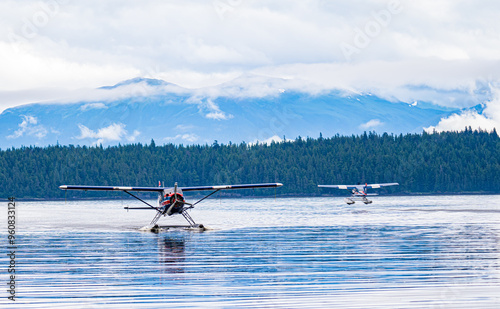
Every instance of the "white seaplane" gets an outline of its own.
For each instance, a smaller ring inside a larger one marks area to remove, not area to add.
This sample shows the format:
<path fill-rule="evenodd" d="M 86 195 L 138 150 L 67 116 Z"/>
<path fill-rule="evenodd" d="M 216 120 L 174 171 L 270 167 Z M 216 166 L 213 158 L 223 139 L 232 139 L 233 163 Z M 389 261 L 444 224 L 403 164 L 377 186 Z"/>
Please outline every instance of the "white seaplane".
<path fill-rule="evenodd" d="M 377 189 L 386 186 L 392 186 L 399 185 L 399 183 L 389 183 L 373 184 L 369 184 L 365 183 L 364 185 L 359 184 L 355 185 L 318 185 L 318 187 L 329 188 L 335 188 L 340 189 L 351 190 L 352 196 L 343 200 L 350 205 L 355 203 L 355 201 L 361 201 L 367 205 L 373 202 L 366 197 L 369 196 L 374 196 L 379 195 L 374 193 L 367 193 L 367 189 Z"/>
<path fill-rule="evenodd" d="M 220 190 L 235 189 L 266 188 L 283 186 L 281 183 L 244 184 L 236 185 L 201 186 L 191 187 L 178 187 L 177 181 L 173 187 L 165 187 L 161 186 L 155 187 L 137 187 L 115 186 L 93 186 L 71 185 L 61 185 L 59 188 L 63 190 L 76 190 L 119 191 L 123 191 L 147 205 L 149 207 L 123 207 L 126 209 L 151 209 L 156 211 L 156 215 L 151 222 L 146 228 L 156 232 L 162 229 L 166 229 L 174 227 L 204 230 L 203 224 L 196 224 L 187 211 L 193 208 L 197 204 Z M 158 220 L 163 216 L 171 216 L 176 214 L 181 214 L 188 222 L 190 226 L 167 226 L 161 227 L 157 225 Z M 130 191 L 154 192 L 158 192 L 158 206 L 154 206 L 135 195 Z M 205 190 L 212 190 L 214 191 L 193 203 L 186 202 L 183 193 L 189 191 L 202 191 Z"/>

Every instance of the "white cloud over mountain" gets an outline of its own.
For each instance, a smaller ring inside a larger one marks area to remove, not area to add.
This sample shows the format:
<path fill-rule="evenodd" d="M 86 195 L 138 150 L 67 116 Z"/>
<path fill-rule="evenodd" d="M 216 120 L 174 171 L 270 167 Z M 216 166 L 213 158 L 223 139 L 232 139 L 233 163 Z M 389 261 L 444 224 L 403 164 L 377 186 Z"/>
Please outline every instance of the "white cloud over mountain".
<path fill-rule="evenodd" d="M 481 130 L 492 131 L 493 129 L 500 130 L 500 89 L 494 89 L 494 96 L 492 100 L 485 103 L 485 107 L 481 115 L 477 111 L 471 110 L 465 111 L 459 114 L 454 114 L 441 120 L 436 126 L 432 126 L 425 129 L 428 132 L 439 131 L 437 132 L 448 131 L 463 131 L 465 127 L 470 127 L 474 130 Z"/>
<path fill-rule="evenodd" d="M 376 129 L 376 128 L 381 126 L 382 124 L 383 126 L 383 122 L 382 122 L 378 119 L 373 119 L 359 126 L 361 129 L 368 130 Z"/>
<path fill-rule="evenodd" d="M 97 145 L 103 144 L 109 142 L 119 142 L 123 141 L 130 142 L 134 142 L 138 135 L 139 137 L 140 132 L 136 130 L 131 134 L 125 129 L 125 125 L 121 123 L 114 123 L 108 126 L 100 128 L 95 131 L 90 129 L 84 125 L 80 124 L 78 126 L 80 130 L 80 136 L 76 137 L 76 138 L 81 140 L 86 139 L 94 140 L 92 144 Z"/>
<path fill-rule="evenodd" d="M 40 139 L 47 135 L 48 131 L 44 126 L 39 124 L 37 118 L 33 116 L 24 116 L 22 122 L 18 125 L 18 129 L 11 135 L 6 137 L 10 139 L 15 139 L 24 136 L 24 135 L 33 136 Z"/>
<path fill-rule="evenodd" d="M 497 21 L 500 14 L 500 2 L 490 0 L 480 2 L 443 0 L 408 1 L 404 0 L 305 1 L 291 0 L 286 2 L 217 0 L 213 1 L 105 1 L 31 0 L 21 1 L 7 0 L 0 3 L 0 110 L 21 104 L 43 101 L 71 102 L 79 96 L 83 101 L 92 98 L 103 101 L 121 96 L 147 95 L 157 90 L 146 86 L 138 89 L 94 90 L 100 86 L 109 85 L 138 76 L 162 79 L 184 87 L 197 89 L 208 97 L 220 95 L 223 90 L 227 96 L 269 95 L 280 89 L 316 92 L 328 89 L 339 89 L 376 94 L 382 97 L 408 101 L 426 101 L 445 106 L 468 107 L 489 101 L 488 106 L 499 104 L 492 101 L 492 90 L 483 85 L 498 85 L 500 80 L 500 25 Z M 232 87 L 206 88 L 240 77 Z M 347 55 L 344 46 L 351 46 L 356 51 Z M 462 120 L 473 121 L 474 117 L 463 116 Z M 269 77 L 280 79 L 269 84 Z M 482 116 L 490 119 L 491 112 Z M 214 112 L 213 117 L 222 116 Z"/>

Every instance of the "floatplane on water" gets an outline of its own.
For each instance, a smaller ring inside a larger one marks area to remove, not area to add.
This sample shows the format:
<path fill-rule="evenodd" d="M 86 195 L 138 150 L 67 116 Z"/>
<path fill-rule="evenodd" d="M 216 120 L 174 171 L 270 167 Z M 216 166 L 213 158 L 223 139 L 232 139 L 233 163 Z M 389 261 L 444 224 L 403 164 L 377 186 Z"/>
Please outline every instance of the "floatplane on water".
<path fill-rule="evenodd" d="M 318 185 L 318 187 L 329 188 L 335 188 L 340 189 L 351 190 L 352 196 L 343 200 L 350 205 L 355 203 L 355 201 L 360 201 L 366 204 L 372 203 L 373 202 L 366 197 L 369 196 L 374 196 L 379 195 L 374 193 L 367 193 L 367 189 L 377 189 L 386 186 L 392 186 L 399 185 L 399 183 L 389 183 L 373 184 L 369 184 L 365 183 L 365 185 L 358 184 L 356 185 Z"/>
<path fill-rule="evenodd" d="M 209 197 L 220 190 L 239 189 L 268 188 L 283 186 L 281 183 L 244 184 L 236 185 L 203 186 L 187 187 L 178 187 L 177 181 L 173 187 L 137 187 L 115 186 L 95 186 L 73 185 L 61 185 L 59 188 L 63 190 L 82 190 L 86 191 L 90 190 L 101 191 L 122 191 L 130 195 L 148 206 L 149 207 L 123 207 L 126 209 L 148 209 L 157 211 L 155 216 L 146 228 L 152 231 L 158 231 L 162 229 L 175 228 L 187 228 L 201 230 L 205 229 L 202 224 L 196 224 L 187 211 L 193 208 L 197 204 Z M 162 216 L 171 216 L 177 214 L 182 215 L 188 222 L 190 226 L 159 226 L 157 223 Z M 145 192 L 158 192 L 158 205 L 154 206 L 135 195 L 131 193 L 132 191 Z M 186 202 L 183 192 L 196 191 L 204 191 L 206 190 L 212 190 L 214 191 L 193 203 Z"/>

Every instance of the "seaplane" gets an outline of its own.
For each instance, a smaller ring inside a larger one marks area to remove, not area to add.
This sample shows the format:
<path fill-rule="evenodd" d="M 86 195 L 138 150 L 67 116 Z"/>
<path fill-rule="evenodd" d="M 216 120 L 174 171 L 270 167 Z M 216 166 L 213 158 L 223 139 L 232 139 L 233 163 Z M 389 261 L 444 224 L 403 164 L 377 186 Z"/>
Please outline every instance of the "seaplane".
<path fill-rule="evenodd" d="M 76 185 L 63 185 L 59 186 L 60 189 L 65 190 L 122 191 L 128 194 L 138 200 L 147 205 L 149 207 L 123 207 L 128 210 L 135 209 L 145 209 L 154 210 L 156 213 L 149 225 L 144 228 L 158 233 L 161 229 L 178 228 L 186 228 L 200 230 L 205 230 L 203 224 L 196 224 L 187 211 L 196 205 L 217 192 L 223 190 L 238 189 L 270 188 L 283 186 L 281 183 L 242 184 L 238 185 L 203 186 L 187 187 L 178 187 L 177 182 L 171 187 L 163 187 L 160 182 L 158 187 L 137 187 L 115 186 L 98 186 Z M 157 223 L 162 216 L 171 216 L 181 214 L 185 218 L 189 225 L 187 226 L 165 226 L 161 227 Z M 144 192 L 158 192 L 158 197 L 157 206 L 153 206 L 136 195 L 132 194 L 133 191 Z M 213 190 L 212 192 L 197 201 L 193 203 L 188 203 L 184 197 L 184 192 L 197 191 L 204 191 L 206 190 Z"/>
<path fill-rule="evenodd" d="M 399 183 L 390 183 L 372 184 L 368 184 L 362 185 L 358 183 L 357 185 L 318 185 L 318 187 L 329 188 L 335 188 L 340 189 L 351 190 L 352 196 L 344 199 L 345 202 L 350 205 L 355 203 L 355 201 L 361 201 L 366 204 L 369 204 L 373 202 L 366 197 L 368 196 L 375 196 L 379 194 L 373 193 L 367 193 L 367 189 L 376 189 L 387 186 L 392 186 L 399 185 Z"/>

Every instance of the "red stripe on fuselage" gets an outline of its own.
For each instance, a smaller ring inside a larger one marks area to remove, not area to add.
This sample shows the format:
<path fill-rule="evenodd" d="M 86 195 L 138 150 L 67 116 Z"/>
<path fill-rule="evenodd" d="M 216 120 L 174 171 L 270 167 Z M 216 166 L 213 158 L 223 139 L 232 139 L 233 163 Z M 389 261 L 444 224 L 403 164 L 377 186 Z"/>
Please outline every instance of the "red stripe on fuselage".
<path fill-rule="evenodd" d="M 171 204 L 170 199 L 171 201 L 171 197 L 172 197 L 176 194 L 180 197 L 178 198 L 182 203 L 184 200 L 183 194 L 179 193 L 169 193 L 169 194 L 164 196 L 164 200 L 161 203 L 162 207 L 163 206 Z"/>

